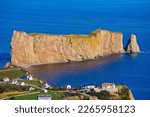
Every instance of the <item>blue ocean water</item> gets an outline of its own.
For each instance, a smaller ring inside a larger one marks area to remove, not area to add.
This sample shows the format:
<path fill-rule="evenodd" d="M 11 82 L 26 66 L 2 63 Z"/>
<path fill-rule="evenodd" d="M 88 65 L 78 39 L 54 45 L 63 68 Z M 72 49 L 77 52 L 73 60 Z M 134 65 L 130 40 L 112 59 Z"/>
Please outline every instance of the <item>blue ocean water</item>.
<path fill-rule="evenodd" d="M 128 86 L 131 90 L 136 100 L 137 99 L 150 99 L 150 91 L 149 87 L 150 81 L 150 68 L 149 70 L 150 61 L 149 63 L 150 54 L 146 53 L 142 53 L 144 54 L 132 55 L 128 54 L 122 55 L 114 55 L 106 57 L 104 57 L 94 60 L 84 62 L 74 63 L 60 64 L 48 65 L 44 65 L 32 67 L 28 69 L 28 70 L 36 76 L 45 80 L 50 84 L 53 86 L 62 86 L 70 84 L 77 87 L 83 86 L 89 84 L 96 84 L 100 85 L 105 82 L 113 82 L 116 84 L 123 84 Z"/>
<path fill-rule="evenodd" d="M 131 33 L 133 33 L 137 35 L 139 45 L 143 53 L 138 55 L 134 57 L 129 55 L 125 55 L 118 59 L 112 62 L 107 62 L 112 60 L 108 58 L 108 61 L 103 61 L 110 64 L 103 64 L 98 61 L 87 63 L 85 71 L 81 69 L 79 69 L 83 67 L 77 64 L 73 64 L 74 68 L 67 66 L 68 67 L 76 70 L 69 71 L 67 68 L 58 70 L 59 66 L 54 73 L 48 72 L 52 74 L 45 73 L 44 71 L 36 75 L 38 75 L 45 79 L 48 75 L 47 81 L 50 76 L 54 77 L 53 80 L 49 81 L 51 83 L 61 85 L 68 83 L 75 85 L 82 85 L 82 83 L 101 83 L 107 81 L 124 84 L 129 86 L 135 95 L 136 99 L 150 99 L 150 92 L 149 88 L 150 78 L 150 60 L 149 62 L 150 42 L 149 38 L 150 30 L 150 0 L 1 0 L 0 3 L 0 53 L 10 53 L 10 45 L 12 34 L 14 30 L 23 31 L 30 33 L 36 32 L 43 33 L 64 34 L 68 34 L 73 33 L 80 34 L 78 33 L 86 34 L 99 28 L 106 29 L 113 31 L 123 32 L 124 36 L 124 45 L 126 44 L 129 38 Z M 2 67 L 6 61 L 11 60 L 5 58 L 6 54 L 0 54 L 0 67 Z M 36 74 L 39 69 L 32 70 Z M 96 66 L 100 64 L 100 68 Z M 56 72 L 61 73 L 61 76 Z M 94 66 L 89 68 L 88 65 L 91 66 Z M 56 80 L 55 75 L 58 76 Z M 45 65 L 45 71 L 47 68 Z"/>
<path fill-rule="evenodd" d="M 0 53 L 0 69 L 4 67 L 4 65 L 8 62 L 10 62 L 10 54 L 6 53 Z"/>

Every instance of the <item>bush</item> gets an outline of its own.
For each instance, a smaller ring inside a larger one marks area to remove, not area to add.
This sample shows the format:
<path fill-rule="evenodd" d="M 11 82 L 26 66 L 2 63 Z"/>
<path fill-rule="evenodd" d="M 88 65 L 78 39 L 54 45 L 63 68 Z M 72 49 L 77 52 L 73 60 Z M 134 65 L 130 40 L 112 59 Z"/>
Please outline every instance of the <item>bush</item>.
<path fill-rule="evenodd" d="M 109 92 L 107 91 L 101 91 L 100 93 L 92 92 L 87 93 L 88 95 L 95 96 L 99 99 L 104 100 L 109 100 L 110 96 L 111 96 Z"/>
<path fill-rule="evenodd" d="M 118 90 L 118 94 L 122 100 L 130 100 L 129 93 L 129 89 L 127 87 L 123 87 L 119 92 Z"/>
<path fill-rule="evenodd" d="M 98 93 L 97 97 L 100 99 L 105 100 L 109 100 L 110 96 L 111 96 L 110 93 L 111 92 L 105 91 L 100 91 L 102 92 Z"/>
<path fill-rule="evenodd" d="M 0 93 L 2 93 L 6 90 L 5 89 L 4 87 L 0 87 Z"/>
<path fill-rule="evenodd" d="M 16 100 L 16 97 L 12 97 L 10 98 L 8 99 L 10 100 Z"/>

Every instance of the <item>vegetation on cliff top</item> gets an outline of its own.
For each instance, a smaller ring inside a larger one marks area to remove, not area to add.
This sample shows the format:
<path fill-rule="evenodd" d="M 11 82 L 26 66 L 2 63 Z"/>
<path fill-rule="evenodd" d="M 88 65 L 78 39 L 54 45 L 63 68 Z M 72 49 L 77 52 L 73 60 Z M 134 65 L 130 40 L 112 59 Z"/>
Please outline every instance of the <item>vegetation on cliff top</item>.
<path fill-rule="evenodd" d="M 7 68 L 8 69 L 0 70 L 0 81 L 1 79 L 0 86 L 0 98 L 3 99 L 9 99 L 7 98 L 14 99 L 23 99 L 27 100 L 34 99 L 36 100 L 38 95 L 43 93 L 43 90 L 41 90 L 41 84 L 39 81 L 41 80 L 35 80 L 31 81 L 27 80 L 24 80 L 19 77 L 22 77 L 25 73 L 20 69 L 15 68 L 11 69 Z M 60 88 L 62 87 L 53 87 L 46 93 L 52 95 L 52 99 L 56 99 L 75 100 L 82 100 L 87 99 L 85 100 L 91 99 L 95 99 L 92 97 L 96 97 L 97 99 L 104 100 L 129 100 L 134 99 L 132 94 L 128 87 L 124 85 L 118 85 L 115 87 L 119 90 L 116 92 L 110 92 L 103 90 L 99 92 L 100 93 L 91 90 L 90 92 L 79 92 L 83 89 L 78 88 L 74 88 L 73 90 L 68 91 L 65 89 Z M 2 81 L 4 77 L 8 77 L 11 80 L 20 78 L 21 81 L 29 85 L 26 85 L 22 86 L 18 85 L 16 85 Z M 30 86 L 36 87 L 35 88 L 34 92 L 32 91 L 28 90 L 31 88 Z M 21 94 L 22 96 L 19 95 Z M 30 93 L 31 92 L 31 95 Z M 33 95 L 32 93 L 33 92 Z"/>
<path fill-rule="evenodd" d="M 96 96 L 98 99 L 103 100 L 133 100 L 134 99 L 132 94 L 128 87 L 124 85 L 117 85 L 117 87 L 118 91 L 113 93 L 114 92 L 102 91 L 100 93 L 92 92 L 87 93 L 92 96 Z"/>

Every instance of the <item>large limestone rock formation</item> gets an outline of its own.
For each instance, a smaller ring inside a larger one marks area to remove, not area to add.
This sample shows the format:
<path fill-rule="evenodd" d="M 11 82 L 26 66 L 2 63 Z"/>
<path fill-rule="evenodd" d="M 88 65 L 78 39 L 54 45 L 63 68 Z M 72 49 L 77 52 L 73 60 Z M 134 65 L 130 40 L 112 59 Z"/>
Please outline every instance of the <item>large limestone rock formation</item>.
<path fill-rule="evenodd" d="M 137 42 L 136 35 L 132 34 L 127 47 L 127 52 L 136 53 L 140 52 L 140 50 Z"/>
<path fill-rule="evenodd" d="M 12 39 L 11 48 L 12 53 L 10 54 L 12 55 L 11 62 L 13 65 L 23 67 L 27 67 L 31 65 L 43 64 L 52 63 L 66 62 L 73 61 L 81 61 L 89 59 L 94 59 L 95 57 L 113 54 L 117 54 L 124 53 L 122 38 L 122 33 L 115 32 L 111 32 L 106 30 L 98 30 L 88 35 L 59 35 L 39 34 L 28 34 L 24 32 L 18 32 L 14 31 Z"/>

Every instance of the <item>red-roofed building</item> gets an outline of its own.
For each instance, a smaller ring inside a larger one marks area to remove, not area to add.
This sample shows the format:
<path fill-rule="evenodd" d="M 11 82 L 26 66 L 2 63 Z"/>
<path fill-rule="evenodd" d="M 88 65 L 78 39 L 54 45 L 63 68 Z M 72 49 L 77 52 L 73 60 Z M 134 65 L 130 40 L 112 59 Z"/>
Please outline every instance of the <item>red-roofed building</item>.
<path fill-rule="evenodd" d="M 102 90 L 105 90 L 111 92 L 117 92 L 117 88 L 116 88 L 114 83 L 103 83 L 102 86 Z"/>

